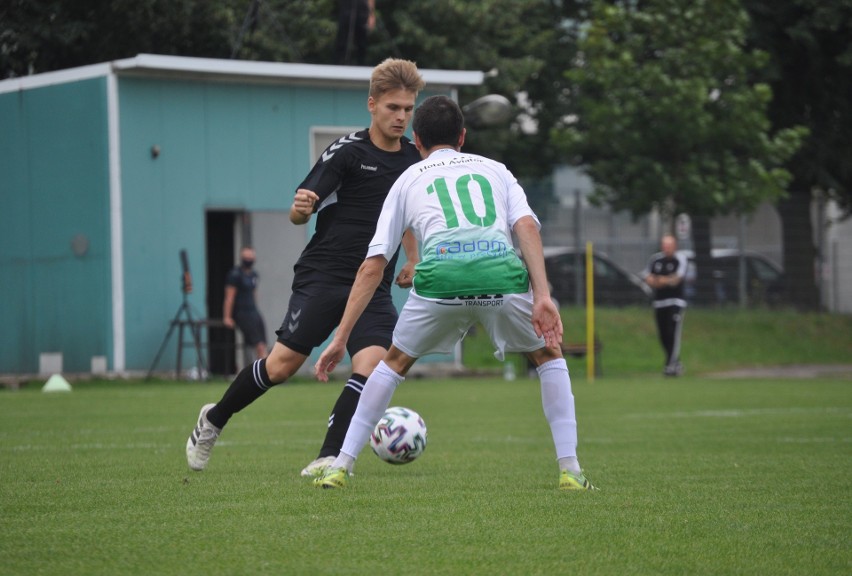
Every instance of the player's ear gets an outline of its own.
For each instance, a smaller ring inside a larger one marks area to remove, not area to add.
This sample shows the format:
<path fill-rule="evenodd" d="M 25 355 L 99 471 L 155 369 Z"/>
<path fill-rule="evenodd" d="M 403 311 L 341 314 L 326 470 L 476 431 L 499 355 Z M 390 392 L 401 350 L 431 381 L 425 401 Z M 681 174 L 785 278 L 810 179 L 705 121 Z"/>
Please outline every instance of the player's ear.
<path fill-rule="evenodd" d="M 375 111 L 376 107 L 376 103 L 375 99 L 371 96 L 368 96 L 367 106 L 369 111 L 372 115 Z"/>
<path fill-rule="evenodd" d="M 425 152 L 426 152 L 423 147 L 422 143 L 417 133 L 415 131 L 413 134 L 414 138 L 414 142 L 415 146 L 421 154 L 421 157 L 425 156 Z"/>
<path fill-rule="evenodd" d="M 465 139 L 466 134 L 466 130 L 467 129 L 463 128 L 459 138 L 458 147 L 459 150 L 463 147 Z"/>

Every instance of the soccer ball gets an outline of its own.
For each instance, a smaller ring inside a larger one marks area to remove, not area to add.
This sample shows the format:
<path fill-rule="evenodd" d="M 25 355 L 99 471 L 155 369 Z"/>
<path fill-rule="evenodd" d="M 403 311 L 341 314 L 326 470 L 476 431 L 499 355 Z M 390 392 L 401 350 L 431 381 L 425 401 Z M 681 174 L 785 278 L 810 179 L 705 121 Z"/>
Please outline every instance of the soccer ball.
<path fill-rule="evenodd" d="M 378 457 L 391 464 L 403 464 L 411 462 L 417 458 L 425 451 L 427 440 L 427 429 L 424 421 L 418 413 L 410 409 L 402 407 L 389 407 L 376 426 L 370 438 L 371 448 Z"/>

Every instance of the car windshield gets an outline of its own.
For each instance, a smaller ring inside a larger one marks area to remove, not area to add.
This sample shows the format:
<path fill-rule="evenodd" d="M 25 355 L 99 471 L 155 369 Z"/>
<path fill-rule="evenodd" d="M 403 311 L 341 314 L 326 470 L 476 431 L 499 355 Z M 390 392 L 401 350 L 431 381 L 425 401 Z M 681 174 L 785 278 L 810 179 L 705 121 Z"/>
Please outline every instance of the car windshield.
<path fill-rule="evenodd" d="M 606 262 L 601 260 L 596 257 L 594 260 L 594 268 L 596 277 L 616 279 L 621 276 L 618 270 Z"/>
<path fill-rule="evenodd" d="M 753 270 L 756 277 L 765 282 L 771 282 L 776 280 L 779 276 L 778 272 L 770 265 L 764 261 L 759 259 L 752 259 Z"/>

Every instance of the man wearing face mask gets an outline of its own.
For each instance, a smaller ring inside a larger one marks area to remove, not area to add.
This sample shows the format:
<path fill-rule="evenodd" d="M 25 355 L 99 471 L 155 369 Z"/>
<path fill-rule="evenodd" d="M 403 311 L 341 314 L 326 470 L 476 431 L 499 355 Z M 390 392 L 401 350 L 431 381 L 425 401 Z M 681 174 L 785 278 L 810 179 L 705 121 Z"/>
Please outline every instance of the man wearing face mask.
<path fill-rule="evenodd" d="M 265 325 L 256 305 L 255 292 L 258 281 L 258 275 L 253 269 L 255 258 L 255 251 L 250 247 L 244 247 L 241 251 L 241 258 L 240 265 L 232 269 L 229 273 L 226 280 L 225 295 L 223 310 L 223 322 L 229 328 L 238 327 L 242 334 L 245 344 L 254 348 L 256 358 L 261 359 L 267 356 L 267 348 L 265 340 Z"/>

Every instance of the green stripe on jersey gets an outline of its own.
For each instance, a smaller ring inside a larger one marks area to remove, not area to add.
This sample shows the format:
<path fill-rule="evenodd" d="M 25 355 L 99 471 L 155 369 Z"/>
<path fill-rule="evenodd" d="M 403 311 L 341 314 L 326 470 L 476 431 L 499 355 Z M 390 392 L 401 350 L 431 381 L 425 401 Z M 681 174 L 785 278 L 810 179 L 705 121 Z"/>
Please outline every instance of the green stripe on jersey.
<path fill-rule="evenodd" d="M 485 294 L 501 294 L 524 293 L 529 290 L 529 278 L 526 268 L 504 236 L 489 230 L 476 229 L 468 231 L 456 230 L 452 233 L 436 234 L 430 237 L 423 251 L 423 260 L 416 266 L 415 289 L 418 295 L 433 298 L 441 298 L 459 296 L 473 296 Z"/>

